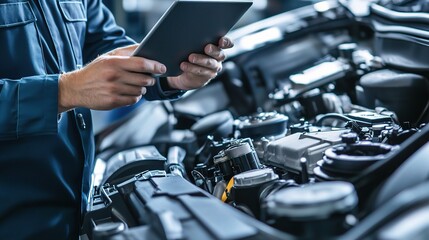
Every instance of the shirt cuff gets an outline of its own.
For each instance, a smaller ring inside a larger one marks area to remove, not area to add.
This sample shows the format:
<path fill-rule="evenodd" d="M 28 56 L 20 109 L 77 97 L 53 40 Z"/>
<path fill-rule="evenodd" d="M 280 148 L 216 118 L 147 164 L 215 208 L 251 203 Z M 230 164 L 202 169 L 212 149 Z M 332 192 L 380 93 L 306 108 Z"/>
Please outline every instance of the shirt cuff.
<path fill-rule="evenodd" d="M 184 90 L 180 90 L 172 89 L 168 87 L 166 87 L 170 89 L 165 89 L 165 86 L 169 86 L 165 84 L 166 82 L 162 84 L 161 82 L 166 81 L 168 80 L 164 77 L 160 77 L 156 82 L 155 86 L 147 87 L 147 92 L 144 96 L 146 100 L 175 100 L 180 98 L 186 91 Z"/>
<path fill-rule="evenodd" d="M 171 88 L 168 84 L 168 82 L 167 77 L 159 77 L 158 81 L 156 81 L 160 84 L 158 84 L 160 92 L 164 97 L 170 98 L 175 96 L 180 97 L 187 91 L 178 89 Z"/>
<path fill-rule="evenodd" d="M 57 134 L 58 114 L 58 79 L 59 75 L 47 75 L 45 76 L 41 76 L 39 81 L 32 79 L 22 79 L 19 87 L 18 102 L 19 102 L 18 111 L 17 136 L 23 136 L 45 134 Z"/>

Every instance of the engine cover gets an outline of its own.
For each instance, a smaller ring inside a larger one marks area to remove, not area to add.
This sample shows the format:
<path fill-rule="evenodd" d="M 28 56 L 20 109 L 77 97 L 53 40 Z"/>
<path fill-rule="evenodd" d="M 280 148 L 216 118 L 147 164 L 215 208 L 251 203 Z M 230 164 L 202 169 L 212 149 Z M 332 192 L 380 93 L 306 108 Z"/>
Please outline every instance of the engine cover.
<path fill-rule="evenodd" d="M 318 132 L 306 133 L 296 133 L 274 141 L 268 145 L 264 155 L 263 162 L 265 164 L 287 169 L 287 170 L 298 173 L 301 172 L 300 161 L 301 158 L 306 158 L 308 165 L 308 173 L 313 175 L 313 169 L 316 165 L 317 161 L 322 159 L 325 150 L 334 145 L 341 143 L 341 134 L 342 134 L 350 130 L 339 130 L 335 131 Z"/>

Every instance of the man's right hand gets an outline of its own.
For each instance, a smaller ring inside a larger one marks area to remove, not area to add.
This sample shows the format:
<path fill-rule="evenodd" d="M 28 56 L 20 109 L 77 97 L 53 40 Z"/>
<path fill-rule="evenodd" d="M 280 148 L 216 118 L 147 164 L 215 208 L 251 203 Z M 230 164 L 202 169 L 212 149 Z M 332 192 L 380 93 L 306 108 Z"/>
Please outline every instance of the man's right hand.
<path fill-rule="evenodd" d="M 151 60 L 139 57 L 130 56 L 137 46 L 137 45 L 119 48 L 100 56 L 82 69 L 67 73 L 61 75 L 59 80 L 58 107 L 60 113 L 76 107 L 83 107 L 96 110 L 109 110 L 117 107 L 130 105 L 139 101 L 146 92 L 146 87 L 151 86 L 155 84 L 155 79 L 149 74 L 160 74 L 165 73 L 166 67 L 161 63 Z"/>

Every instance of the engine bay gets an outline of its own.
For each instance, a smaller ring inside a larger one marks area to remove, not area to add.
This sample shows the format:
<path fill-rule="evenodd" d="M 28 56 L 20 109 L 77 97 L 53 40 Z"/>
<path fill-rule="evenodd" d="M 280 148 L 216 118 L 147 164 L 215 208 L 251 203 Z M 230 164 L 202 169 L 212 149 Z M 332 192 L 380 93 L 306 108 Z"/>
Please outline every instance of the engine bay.
<path fill-rule="evenodd" d="M 182 99 L 172 102 L 147 102 L 135 113 L 97 135 L 98 159 L 94 174 L 94 185 L 80 233 L 91 239 L 426 239 L 429 235 L 429 220 L 427 216 L 429 205 L 428 179 L 429 173 L 429 59 L 429 29 L 424 25 L 429 18 L 424 1 L 357 1 L 325 1 L 275 16 L 233 31 L 229 35 L 236 45 L 230 52 L 220 75 L 204 88 L 187 93 Z"/>

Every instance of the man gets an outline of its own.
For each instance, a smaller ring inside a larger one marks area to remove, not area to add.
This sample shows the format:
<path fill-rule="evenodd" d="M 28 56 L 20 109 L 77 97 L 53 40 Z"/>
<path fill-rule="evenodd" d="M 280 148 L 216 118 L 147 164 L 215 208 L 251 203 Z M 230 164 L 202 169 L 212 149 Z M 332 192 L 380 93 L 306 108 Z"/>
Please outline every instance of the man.
<path fill-rule="evenodd" d="M 185 90 L 201 87 L 214 77 L 221 68 L 221 62 L 225 57 L 221 49 L 231 47 L 232 43 L 227 39 L 220 39 L 219 46 L 209 45 L 205 47 L 206 55 L 190 54 L 188 62 L 181 63 L 182 75 L 168 78 L 164 83 L 148 75 L 166 72 L 165 66 L 155 61 L 129 56 L 135 48 L 134 42 L 126 37 L 123 30 L 116 25 L 111 14 L 99 0 L 71 0 L 44 1 L 40 0 L 24 1 L 0 0 L 0 198 L 0 239 L 74 239 L 78 237 L 79 224 L 87 201 L 94 154 L 90 109 L 107 110 L 136 103 L 143 95 L 147 100 L 177 98 Z"/>

